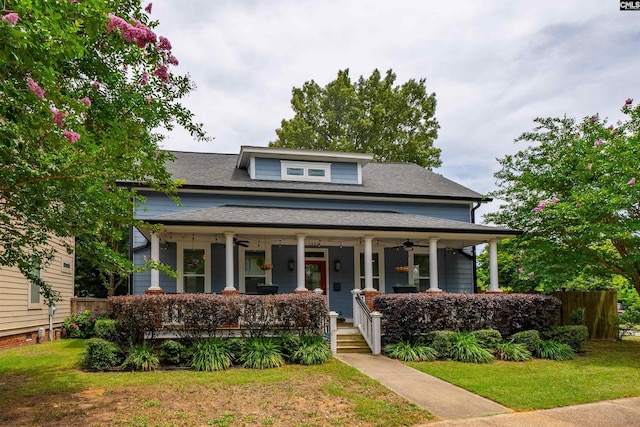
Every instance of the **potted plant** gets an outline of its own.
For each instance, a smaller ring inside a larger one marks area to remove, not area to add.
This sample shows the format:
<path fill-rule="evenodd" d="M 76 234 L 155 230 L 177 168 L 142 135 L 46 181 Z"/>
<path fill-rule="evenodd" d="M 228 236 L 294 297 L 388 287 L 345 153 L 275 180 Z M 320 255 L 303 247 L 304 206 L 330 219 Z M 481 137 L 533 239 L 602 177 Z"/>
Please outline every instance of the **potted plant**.
<path fill-rule="evenodd" d="M 258 294 L 263 295 L 267 295 L 276 294 L 278 293 L 279 285 L 277 285 L 269 283 L 259 283 L 257 286 L 257 290 Z"/>
<path fill-rule="evenodd" d="M 418 289 L 416 285 L 414 284 L 395 284 L 397 285 L 393 286 L 394 293 L 417 293 Z"/>

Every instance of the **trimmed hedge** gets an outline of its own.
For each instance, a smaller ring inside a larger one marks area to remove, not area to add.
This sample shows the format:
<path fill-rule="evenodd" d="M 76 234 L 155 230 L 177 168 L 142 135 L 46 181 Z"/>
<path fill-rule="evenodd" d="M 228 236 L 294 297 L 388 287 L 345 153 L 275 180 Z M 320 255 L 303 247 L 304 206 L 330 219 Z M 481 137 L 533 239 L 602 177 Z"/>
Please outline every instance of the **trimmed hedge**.
<path fill-rule="evenodd" d="M 561 304 L 560 300 L 551 296 L 527 294 L 441 294 L 420 293 L 416 294 L 385 294 L 374 298 L 374 309 L 383 314 L 383 326 L 386 342 L 412 341 L 435 330 L 472 331 L 482 329 L 494 329 L 499 331 L 502 336 L 508 336 L 520 331 L 529 329 L 542 330 L 550 328 L 556 324 Z"/>
<path fill-rule="evenodd" d="M 589 332 L 587 326 L 581 325 L 568 325 L 566 326 L 557 326 L 549 329 L 542 332 L 542 337 L 547 340 L 552 340 L 559 343 L 569 345 L 575 352 L 579 352 L 583 351 L 586 342 L 589 336 Z"/>
<path fill-rule="evenodd" d="M 251 336 L 261 336 L 277 332 L 294 332 L 301 335 L 306 334 L 321 335 L 324 331 L 327 320 L 328 307 L 326 299 L 323 295 L 304 293 L 255 296 L 229 296 L 206 294 L 143 295 L 110 297 L 118 334 L 120 345 L 130 346 L 143 343 L 146 333 L 148 338 L 154 338 L 160 330 L 175 333 L 178 337 L 190 339 L 219 336 L 223 333 L 220 328 L 227 327 L 240 327 L 241 331 Z"/>

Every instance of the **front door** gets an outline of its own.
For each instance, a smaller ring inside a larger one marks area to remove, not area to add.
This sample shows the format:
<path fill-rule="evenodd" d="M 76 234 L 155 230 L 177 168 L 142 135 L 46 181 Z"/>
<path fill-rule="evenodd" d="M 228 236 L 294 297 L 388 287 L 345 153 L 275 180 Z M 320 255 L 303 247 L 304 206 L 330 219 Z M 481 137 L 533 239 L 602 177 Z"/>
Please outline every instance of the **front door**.
<path fill-rule="evenodd" d="M 326 261 L 322 260 L 305 260 L 305 287 L 310 290 L 318 288 L 322 289 L 323 292 L 326 296 Z"/>

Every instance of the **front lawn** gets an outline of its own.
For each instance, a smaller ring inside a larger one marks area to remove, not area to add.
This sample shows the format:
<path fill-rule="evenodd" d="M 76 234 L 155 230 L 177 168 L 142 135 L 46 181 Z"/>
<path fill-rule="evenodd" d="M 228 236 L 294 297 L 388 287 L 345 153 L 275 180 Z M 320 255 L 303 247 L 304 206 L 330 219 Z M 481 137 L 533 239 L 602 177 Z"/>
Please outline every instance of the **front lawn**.
<path fill-rule="evenodd" d="M 538 359 L 526 362 L 496 362 L 488 364 L 475 364 L 446 361 L 406 363 L 412 367 L 464 388 L 519 411 L 550 408 L 640 395 L 640 340 L 626 339 L 622 341 L 588 341 L 586 345 L 588 356 L 578 356 L 573 360 L 560 362 Z"/>
<path fill-rule="evenodd" d="M 180 426 L 206 425 L 229 426 L 334 426 L 339 425 L 362 426 L 401 426 L 425 423 L 433 419 L 429 413 L 418 408 L 352 368 L 332 359 L 327 364 L 311 366 L 291 365 L 275 369 L 257 370 L 237 368 L 219 372 L 199 372 L 183 370 L 144 372 L 87 373 L 78 369 L 77 363 L 85 344 L 83 340 L 63 340 L 55 342 L 0 351 L 0 425 L 97 426 Z"/>

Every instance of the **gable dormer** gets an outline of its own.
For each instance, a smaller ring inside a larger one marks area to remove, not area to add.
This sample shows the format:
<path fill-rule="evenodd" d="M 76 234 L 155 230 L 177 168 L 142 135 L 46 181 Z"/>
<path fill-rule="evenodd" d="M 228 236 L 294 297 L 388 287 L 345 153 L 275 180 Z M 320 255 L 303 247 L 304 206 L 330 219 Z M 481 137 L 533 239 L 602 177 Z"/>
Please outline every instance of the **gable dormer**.
<path fill-rule="evenodd" d="M 268 180 L 346 184 L 362 184 L 362 167 L 372 160 L 373 154 L 320 151 L 297 149 L 262 147 L 242 146 L 238 158 L 236 167 L 247 170 L 251 180 Z"/>

